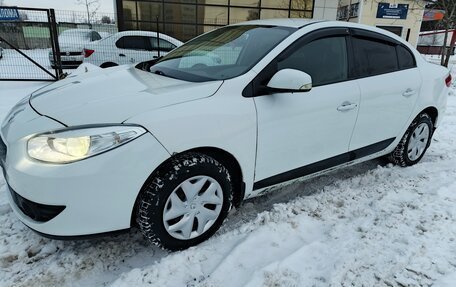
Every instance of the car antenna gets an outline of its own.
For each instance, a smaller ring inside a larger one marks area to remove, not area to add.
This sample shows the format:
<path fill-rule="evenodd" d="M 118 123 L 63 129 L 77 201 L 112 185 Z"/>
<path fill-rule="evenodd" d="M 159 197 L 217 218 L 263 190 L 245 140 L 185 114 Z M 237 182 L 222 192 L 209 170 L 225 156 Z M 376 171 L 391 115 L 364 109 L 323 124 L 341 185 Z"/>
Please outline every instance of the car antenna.
<path fill-rule="evenodd" d="M 160 45 L 159 29 L 159 18 L 160 17 L 156 16 L 156 25 L 157 41 L 157 45 L 158 53 L 157 58 L 160 58 L 160 47 L 159 43 Z"/>

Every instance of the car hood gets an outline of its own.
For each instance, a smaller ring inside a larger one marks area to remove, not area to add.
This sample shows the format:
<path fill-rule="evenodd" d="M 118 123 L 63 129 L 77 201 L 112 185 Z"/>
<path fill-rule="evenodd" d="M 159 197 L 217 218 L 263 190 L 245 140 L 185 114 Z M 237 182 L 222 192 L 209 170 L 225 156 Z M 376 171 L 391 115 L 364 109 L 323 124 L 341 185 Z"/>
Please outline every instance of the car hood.
<path fill-rule="evenodd" d="M 91 124 L 114 123 L 121 123 L 135 115 L 168 106 L 211 96 L 218 90 L 223 81 L 215 81 L 200 83 L 189 82 L 170 78 L 139 70 L 131 66 L 121 66 L 107 69 L 103 69 L 89 65 L 83 64 L 76 72 L 65 79 L 44 87 L 31 94 L 30 104 L 38 113 L 52 118 L 68 126 Z"/>

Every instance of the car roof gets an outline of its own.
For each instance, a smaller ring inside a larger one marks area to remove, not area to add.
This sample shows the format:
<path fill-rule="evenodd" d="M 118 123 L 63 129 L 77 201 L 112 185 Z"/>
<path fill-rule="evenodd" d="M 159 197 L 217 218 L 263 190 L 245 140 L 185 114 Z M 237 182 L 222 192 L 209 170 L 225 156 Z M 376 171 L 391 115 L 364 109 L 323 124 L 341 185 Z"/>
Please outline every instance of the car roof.
<path fill-rule="evenodd" d="M 91 32 L 95 32 L 99 33 L 97 31 L 90 29 L 67 29 L 61 32 L 62 33 L 77 32 L 83 32 L 87 33 Z"/>
<path fill-rule="evenodd" d="M 385 35 L 397 41 L 410 47 L 412 47 L 407 41 L 395 34 L 386 30 L 376 27 L 368 25 L 350 22 L 340 21 L 317 20 L 298 18 L 277 18 L 279 19 L 274 19 L 256 20 L 237 23 L 230 26 L 245 25 L 257 25 L 272 26 L 287 27 L 299 29 L 307 26 L 311 24 L 318 24 L 319 28 L 328 28 L 332 27 L 334 28 L 339 27 L 360 29 L 375 32 L 379 34 Z"/>
<path fill-rule="evenodd" d="M 131 30 L 127 30 L 129 31 L 125 31 L 119 32 L 115 34 L 114 35 L 118 37 L 127 36 L 144 36 L 155 37 L 157 36 L 157 32 L 151 31 Z M 162 33 L 158 33 L 160 38 L 163 39 L 167 40 L 171 40 L 171 42 L 175 42 L 172 44 L 176 44 L 181 45 L 183 42 L 168 35 Z"/>

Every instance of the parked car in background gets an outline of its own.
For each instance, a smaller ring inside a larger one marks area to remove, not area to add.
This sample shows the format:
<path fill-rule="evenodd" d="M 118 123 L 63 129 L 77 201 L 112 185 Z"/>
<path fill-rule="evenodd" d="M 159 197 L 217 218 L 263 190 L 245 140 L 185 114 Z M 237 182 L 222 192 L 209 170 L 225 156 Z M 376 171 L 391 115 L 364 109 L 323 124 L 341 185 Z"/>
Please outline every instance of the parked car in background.
<path fill-rule="evenodd" d="M 157 40 L 157 33 L 145 31 L 125 31 L 114 34 L 114 35 L 96 42 L 84 45 L 84 62 L 93 64 L 105 68 L 125 64 L 131 64 L 155 59 L 159 56 L 158 47 L 160 47 L 160 56 L 165 55 L 173 49 L 182 45 L 181 41 L 167 35 L 159 33 L 159 40 Z"/>
<path fill-rule="evenodd" d="M 238 207 L 242 201 L 301 178 L 308 178 L 342 167 L 383 156 L 399 166 L 412 166 L 422 159 L 444 114 L 451 78 L 448 69 L 429 63 L 404 39 L 379 28 L 342 21 L 313 22 L 302 19 L 276 19 L 245 22 L 220 28 L 193 39 L 160 59 L 145 72 L 130 65 L 84 72 L 48 85 L 26 97 L 9 112 L 1 127 L 0 161 L 4 170 L 10 205 L 21 221 L 41 234 L 59 238 L 99 234 L 127 229 L 136 224 L 149 241 L 172 250 L 183 249 L 206 240 L 216 232 L 233 206 Z"/>
<path fill-rule="evenodd" d="M 85 44 L 103 39 L 102 38 L 99 33 L 93 30 L 87 29 L 69 29 L 60 33 L 59 37 L 58 37 L 60 52 L 62 68 L 69 69 L 73 68 L 77 68 L 83 61 L 84 57 L 83 50 Z M 56 64 L 55 64 L 52 50 L 49 53 L 49 58 L 52 68 L 55 68 Z"/>

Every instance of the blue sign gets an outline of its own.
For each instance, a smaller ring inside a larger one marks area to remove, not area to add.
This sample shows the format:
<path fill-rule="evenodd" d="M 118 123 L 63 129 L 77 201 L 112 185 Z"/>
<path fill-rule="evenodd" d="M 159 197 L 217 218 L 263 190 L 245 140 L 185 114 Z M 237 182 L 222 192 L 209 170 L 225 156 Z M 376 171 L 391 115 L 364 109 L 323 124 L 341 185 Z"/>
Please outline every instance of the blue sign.
<path fill-rule="evenodd" d="M 409 7 L 409 4 L 399 4 L 383 3 L 379 3 L 378 6 L 377 14 L 376 18 L 393 19 L 406 19 Z"/>
<path fill-rule="evenodd" d="M 3 20 L 19 20 L 19 14 L 17 8 L 0 8 L 0 21 Z"/>

